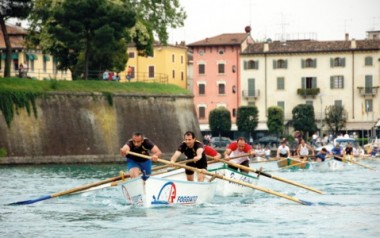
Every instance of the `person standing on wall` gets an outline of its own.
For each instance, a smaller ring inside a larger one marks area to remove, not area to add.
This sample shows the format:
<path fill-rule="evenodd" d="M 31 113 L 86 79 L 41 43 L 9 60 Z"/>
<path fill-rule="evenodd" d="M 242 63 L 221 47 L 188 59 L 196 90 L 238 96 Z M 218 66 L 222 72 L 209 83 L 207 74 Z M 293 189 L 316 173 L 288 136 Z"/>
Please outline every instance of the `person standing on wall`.
<path fill-rule="evenodd" d="M 138 132 L 134 132 L 131 139 L 127 141 L 125 145 L 120 149 L 120 153 L 122 156 L 127 158 L 127 164 L 128 168 L 131 178 L 137 178 L 141 173 L 143 174 L 142 179 L 147 180 L 151 174 L 152 161 L 157 161 L 159 157 L 160 157 L 162 153 L 160 149 L 149 139 L 144 137 L 142 133 Z M 128 154 L 129 151 L 137 153 L 144 155 L 149 155 L 149 151 L 153 153 L 152 157 L 151 155 L 152 160 L 139 157 L 137 156 Z"/>

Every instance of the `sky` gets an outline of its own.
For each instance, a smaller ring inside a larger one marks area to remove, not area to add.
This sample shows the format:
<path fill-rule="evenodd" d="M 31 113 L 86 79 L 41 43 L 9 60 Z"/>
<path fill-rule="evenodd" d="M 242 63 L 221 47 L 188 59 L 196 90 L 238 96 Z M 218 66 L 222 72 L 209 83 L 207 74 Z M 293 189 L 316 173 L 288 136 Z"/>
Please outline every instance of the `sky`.
<path fill-rule="evenodd" d="M 188 15 L 183 28 L 169 30 L 169 43 L 174 44 L 177 42 L 184 41 L 188 44 L 225 33 L 243 33 L 245 26 L 250 25 L 252 29 L 251 34 L 255 40 L 264 40 L 268 38 L 275 40 L 288 39 L 286 40 L 307 39 L 312 39 L 321 41 L 330 40 L 345 40 L 345 33 L 348 33 L 350 39 L 365 39 L 367 35 L 366 31 L 380 30 L 380 0 L 261 0 L 179 0 L 180 4 Z"/>

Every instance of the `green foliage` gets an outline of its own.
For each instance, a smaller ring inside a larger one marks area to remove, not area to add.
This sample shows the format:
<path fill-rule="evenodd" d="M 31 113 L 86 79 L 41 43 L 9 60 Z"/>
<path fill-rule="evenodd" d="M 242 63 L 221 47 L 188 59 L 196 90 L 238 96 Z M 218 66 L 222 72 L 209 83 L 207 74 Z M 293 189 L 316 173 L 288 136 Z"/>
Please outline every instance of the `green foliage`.
<path fill-rule="evenodd" d="M 7 156 L 7 152 L 5 148 L 0 148 L 0 157 L 6 157 Z"/>
<path fill-rule="evenodd" d="M 347 119 L 347 113 L 343 106 L 339 105 L 331 105 L 326 107 L 325 112 L 325 121 L 331 131 L 334 131 L 336 135 L 339 131 L 345 127 Z"/>
<path fill-rule="evenodd" d="M 284 130 L 284 112 L 282 108 L 280 107 L 274 106 L 268 108 L 268 119 L 267 124 L 269 133 L 279 136 L 282 135 L 282 134 Z"/>
<path fill-rule="evenodd" d="M 5 89 L 1 89 L 0 92 L 0 110 L 3 114 L 8 127 L 10 127 L 11 122 L 15 114 L 19 108 L 25 108 L 30 116 L 31 111 L 30 106 L 31 103 L 35 117 L 37 117 L 37 111 L 35 103 L 35 99 L 40 95 L 40 93 L 24 91 L 9 90 Z"/>
<path fill-rule="evenodd" d="M 308 132 L 311 134 L 317 130 L 317 126 L 316 126 L 314 109 L 313 105 L 307 104 L 299 104 L 292 110 L 293 118 L 292 117 L 293 122 L 293 126 L 295 130 L 298 130 L 305 133 Z"/>
<path fill-rule="evenodd" d="M 232 123 L 231 122 L 231 115 L 229 111 L 225 108 L 224 107 L 220 107 L 210 111 L 209 116 L 209 120 L 210 130 L 211 130 L 213 134 L 226 135 L 230 132 Z"/>
<path fill-rule="evenodd" d="M 242 131 L 246 132 L 253 133 L 258 124 L 258 108 L 255 106 L 242 106 L 238 108 L 237 113 L 237 117 L 236 122 L 238 129 L 238 131 Z"/>
<path fill-rule="evenodd" d="M 318 88 L 301 88 L 297 89 L 297 94 L 303 96 L 315 96 L 320 93 L 320 89 Z"/>
<path fill-rule="evenodd" d="M 103 94 L 106 98 L 110 106 L 113 106 L 113 94 L 109 92 L 103 92 Z"/>

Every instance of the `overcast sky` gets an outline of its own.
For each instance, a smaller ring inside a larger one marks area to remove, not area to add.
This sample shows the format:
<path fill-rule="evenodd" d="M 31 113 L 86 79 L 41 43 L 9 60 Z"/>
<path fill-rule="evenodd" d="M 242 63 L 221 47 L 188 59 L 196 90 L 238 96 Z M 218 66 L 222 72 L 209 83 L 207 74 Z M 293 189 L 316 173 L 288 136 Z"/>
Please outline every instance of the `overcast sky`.
<path fill-rule="evenodd" d="M 327 40 L 344 40 L 345 33 L 349 33 L 350 39 L 366 39 L 366 31 L 375 30 L 380 30 L 380 0 L 180 0 L 180 3 L 184 8 L 187 14 L 187 18 L 185 22 L 185 27 L 169 31 L 169 43 L 184 41 L 188 44 L 210 37 L 225 33 L 243 33 L 245 26 L 250 25 L 252 29 L 251 34 L 255 40 L 263 40 L 267 38 L 274 40 L 278 40 L 282 38 L 293 39 L 314 39 L 322 41 Z"/>

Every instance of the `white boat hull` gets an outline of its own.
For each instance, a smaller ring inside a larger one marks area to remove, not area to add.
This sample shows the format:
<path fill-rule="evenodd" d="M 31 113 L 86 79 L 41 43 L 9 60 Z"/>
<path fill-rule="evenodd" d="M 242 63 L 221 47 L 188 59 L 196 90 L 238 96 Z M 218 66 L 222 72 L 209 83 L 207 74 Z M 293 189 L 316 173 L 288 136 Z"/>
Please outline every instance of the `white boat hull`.
<path fill-rule="evenodd" d="M 216 195 L 225 197 L 230 196 L 244 196 L 251 195 L 253 194 L 255 190 L 249 187 L 245 186 L 232 182 L 216 178 L 217 182 L 217 184 Z M 240 172 L 232 170 L 227 168 L 221 167 L 222 168 L 213 169 L 208 172 L 210 172 L 217 173 L 228 178 L 229 178 L 254 185 L 257 185 L 258 180 L 256 176 L 253 176 L 249 174 L 240 173 Z"/>
<path fill-rule="evenodd" d="M 163 175 L 159 176 L 152 176 L 144 182 L 141 178 L 129 179 L 122 183 L 121 184 L 123 195 L 127 202 L 133 205 L 147 207 L 163 206 L 180 204 L 181 205 L 196 205 L 211 202 L 215 195 L 217 183 L 215 182 L 190 182 L 182 180 L 176 180 Z"/>

